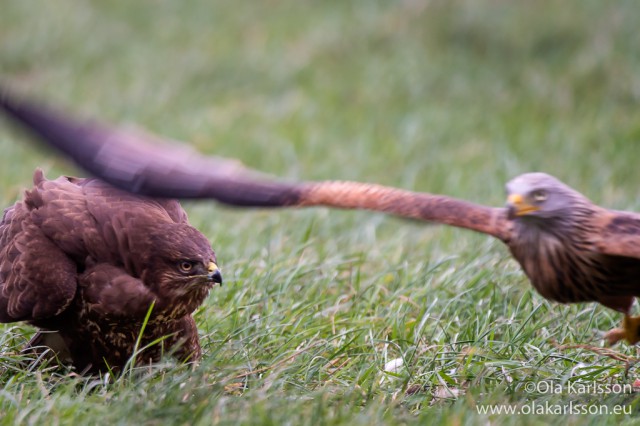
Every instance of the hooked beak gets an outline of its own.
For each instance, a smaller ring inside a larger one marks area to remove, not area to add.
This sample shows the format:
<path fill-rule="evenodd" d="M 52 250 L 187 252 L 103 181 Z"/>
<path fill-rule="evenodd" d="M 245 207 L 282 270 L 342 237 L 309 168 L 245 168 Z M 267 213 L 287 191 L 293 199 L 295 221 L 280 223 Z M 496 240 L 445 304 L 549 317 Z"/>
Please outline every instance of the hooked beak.
<path fill-rule="evenodd" d="M 524 197 L 520 194 L 510 194 L 507 199 L 507 206 L 509 210 L 509 217 L 512 218 L 517 217 L 524 216 L 539 210 L 539 207 L 531 204 L 525 201 Z"/>
<path fill-rule="evenodd" d="M 222 285 L 223 280 L 222 279 L 222 275 L 219 268 L 218 267 L 214 262 L 210 262 L 209 261 L 207 278 L 215 283 Z"/>

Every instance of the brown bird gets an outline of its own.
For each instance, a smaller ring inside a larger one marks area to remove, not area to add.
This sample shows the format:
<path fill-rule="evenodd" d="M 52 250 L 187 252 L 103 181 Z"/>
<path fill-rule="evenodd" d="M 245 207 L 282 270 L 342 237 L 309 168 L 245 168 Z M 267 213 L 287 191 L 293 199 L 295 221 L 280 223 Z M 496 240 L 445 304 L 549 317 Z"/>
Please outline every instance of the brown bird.
<path fill-rule="evenodd" d="M 23 200 L 6 209 L 0 225 L 0 322 L 25 321 L 43 330 L 33 338 L 30 347 L 49 346 L 65 361 L 70 361 L 79 372 L 119 371 L 133 354 L 137 344 L 140 349 L 151 345 L 137 356 L 138 363 L 157 361 L 163 353 L 173 353 L 181 360 L 198 360 L 201 354 L 196 325 L 191 315 L 202 303 L 215 283 L 221 283 L 221 275 L 216 265 L 216 257 L 207 239 L 188 223 L 184 210 L 174 200 L 156 200 L 119 190 L 99 180 L 62 177 L 49 182 L 38 169 L 34 176 L 34 188 L 26 192 Z M 150 311 L 143 333 L 143 322 Z"/>
<path fill-rule="evenodd" d="M 232 205 L 262 207 L 296 207 L 325 206 L 344 209 L 363 209 L 469 229 L 496 237 L 506 244 L 538 292 L 545 298 L 562 303 L 594 301 L 624 313 L 623 328 L 610 331 L 606 337 L 612 344 L 623 338 L 633 344 L 640 340 L 640 317 L 630 317 L 629 313 L 635 296 L 640 296 L 640 287 L 636 278 L 640 272 L 640 214 L 609 210 L 595 205 L 584 196 L 553 177 L 542 173 L 530 173 L 519 176 L 507 184 L 507 208 L 492 208 L 445 196 L 413 192 L 371 184 L 351 182 L 321 182 L 287 183 L 270 180 L 243 167 L 232 168 L 225 160 L 203 157 L 168 144 L 158 144 L 150 137 L 71 118 L 38 105 L 0 96 L 0 107 L 48 144 L 57 148 L 87 171 L 114 185 L 131 192 L 159 197 L 210 198 Z"/>

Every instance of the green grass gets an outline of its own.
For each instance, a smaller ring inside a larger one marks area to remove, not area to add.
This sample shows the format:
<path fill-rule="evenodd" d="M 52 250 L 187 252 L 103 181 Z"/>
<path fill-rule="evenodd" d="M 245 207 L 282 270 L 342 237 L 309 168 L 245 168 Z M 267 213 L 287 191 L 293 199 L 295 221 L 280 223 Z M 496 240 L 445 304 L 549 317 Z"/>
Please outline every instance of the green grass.
<path fill-rule="evenodd" d="M 123 124 L 136 124 L 163 135 L 192 143 L 204 152 L 236 158 L 263 171 L 294 179 L 354 179 L 452 195 L 491 205 L 503 204 L 503 183 L 520 172 L 550 172 L 606 207 L 640 210 L 640 31 L 640 10 L 634 1 L 362 1 L 114 1 L 108 2 L 4 0 L 0 14 L 0 79 L 16 89 L 76 112 Z M 594 305 L 559 306 L 537 296 L 504 247 L 486 237 L 459 230 L 408 222 L 364 212 L 231 210 L 207 202 L 186 204 L 192 223 L 210 237 L 225 275 L 225 287 L 216 288 L 196 316 L 205 353 L 198 367 L 177 365 L 172 361 L 116 378 L 80 378 L 67 371 L 35 365 L 16 354 L 34 331 L 26 325 L 6 324 L 0 337 L 0 424 L 291 424 L 361 425 L 407 423 L 475 424 L 613 424 L 637 422 L 640 400 L 633 394 L 557 394 L 527 391 L 527 383 L 594 384 L 632 384 L 638 376 L 637 367 L 574 344 L 602 345 L 601 332 L 617 325 L 620 315 Z M 22 195 L 38 165 L 52 177 L 79 171 L 2 124 L 0 128 L 0 201 L 7 207 Z M 489 404 L 534 404 L 624 405 L 633 415 L 481 415 L 476 407 Z M 405 366 L 394 373 L 383 371 L 386 362 L 401 358 Z M 635 358 L 638 350 L 622 345 L 614 353 Z"/>

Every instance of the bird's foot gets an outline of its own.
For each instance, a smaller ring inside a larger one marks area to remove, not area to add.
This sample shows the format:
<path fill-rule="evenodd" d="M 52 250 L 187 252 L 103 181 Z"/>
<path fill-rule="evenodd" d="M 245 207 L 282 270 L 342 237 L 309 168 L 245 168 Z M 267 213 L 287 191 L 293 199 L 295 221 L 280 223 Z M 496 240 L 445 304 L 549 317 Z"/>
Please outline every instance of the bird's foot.
<path fill-rule="evenodd" d="M 615 328 L 604 334 L 604 337 L 610 346 L 622 340 L 626 340 L 629 344 L 634 345 L 640 341 L 640 316 L 633 317 L 628 315 L 625 315 L 622 322 L 622 328 Z"/>

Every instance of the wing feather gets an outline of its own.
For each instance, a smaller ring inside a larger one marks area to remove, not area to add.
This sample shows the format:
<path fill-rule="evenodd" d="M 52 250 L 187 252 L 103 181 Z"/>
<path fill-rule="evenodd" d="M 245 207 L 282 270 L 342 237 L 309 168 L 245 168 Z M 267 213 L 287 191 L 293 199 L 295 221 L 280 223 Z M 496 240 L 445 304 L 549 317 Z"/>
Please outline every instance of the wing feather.
<path fill-rule="evenodd" d="M 601 231 L 596 237 L 596 245 L 603 254 L 640 259 L 640 214 L 630 212 L 626 212 L 607 210 L 601 215 L 602 221 Z"/>
<path fill-rule="evenodd" d="M 507 241 L 511 234 L 511 225 L 507 218 L 507 210 L 503 208 L 494 208 L 476 204 L 451 197 L 426 193 L 420 193 L 384 186 L 366 183 L 348 182 L 320 182 L 304 184 L 300 202 L 300 206 L 325 206 L 349 209 L 363 209 L 382 212 L 402 217 L 460 227 L 491 235 L 503 241 Z"/>
<path fill-rule="evenodd" d="M 141 280 L 133 277 L 126 271 L 109 264 L 101 263 L 91 267 L 80 276 L 79 283 L 83 296 L 83 300 L 92 314 L 102 318 L 122 318 L 139 319 L 143 318 L 151 305 L 155 300 L 155 296 L 144 284 Z"/>
<path fill-rule="evenodd" d="M 0 88 L 0 109 L 50 145 L 61 151 L 85 170 L 111 184 L 128 191 L 153 197 L 176 198 L 211 198 L 230 205 L 261 207 L 293 205 L 299 200 L 295 185 L 267 180 L 263 175 L 242 166 L 239 162 L 215 157 L 207 157 L 185 146 L 167 142 L 144 132 L 112 128 L 93 122 L 77 120 L 40 105 L 12 98 L 7 91 Z"/>
<path fill-rule="evenodd" d="M 31 321 L 53 317 L 65 310 L 74 297 L 77 285 L 76 276 L 77 270 L 75 264 L 27 218 L 21 221 L 18 215 L 10 217 L 13 221 L 5 219 L 1 224 L 0 251 L 0 322 L 10 322 L 22 320 Z"/>
<path fill-rule="evenodd" d="M 249 207 L 293 207 L 324 206 L 347 209 L 365 209 L 384 212 L 393 215 L 465 228 L 488 234 L 505 241 L 511 237 L 505 209 L 491 208 L 448 197 L 407 191 L 377 185 L 352 182 L 318 182 L 297 184 L 276 181 L 242 166 L 237 162 L 214 157 L 206 157 L 182 145 L 171 144 L 145 133 L 129 131 L 74 119 L 36 104 L 14 100 L 6 92 L 0 96 L 0 108 L 41 138 L 44 142 L 57 148 L 83 168 L 108 183 L 131 192 L 157 197 L 178 198 L 211 198 L 227 204 Z"/>

